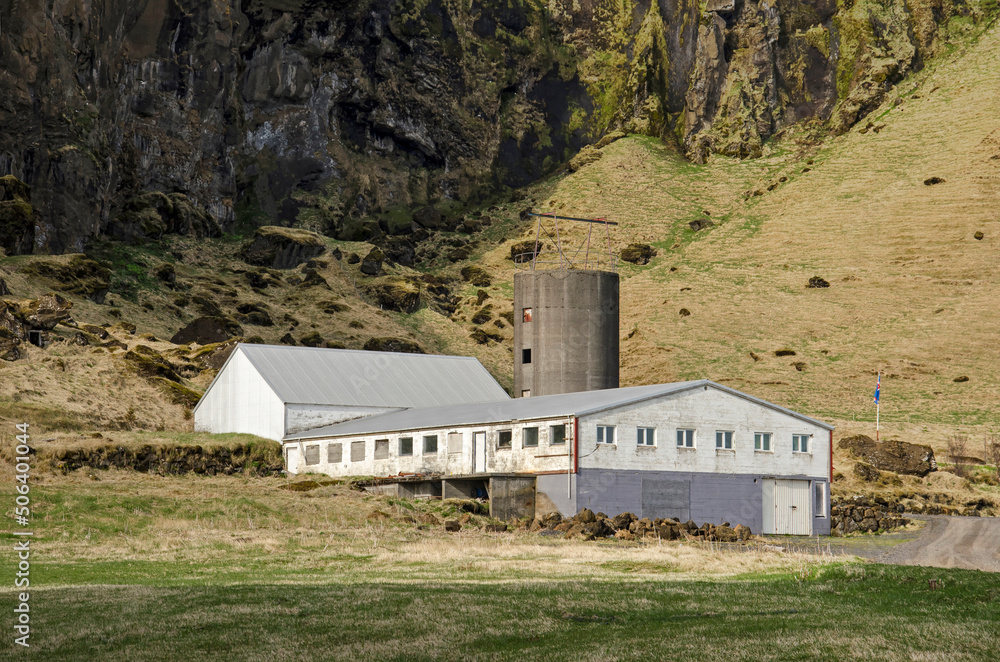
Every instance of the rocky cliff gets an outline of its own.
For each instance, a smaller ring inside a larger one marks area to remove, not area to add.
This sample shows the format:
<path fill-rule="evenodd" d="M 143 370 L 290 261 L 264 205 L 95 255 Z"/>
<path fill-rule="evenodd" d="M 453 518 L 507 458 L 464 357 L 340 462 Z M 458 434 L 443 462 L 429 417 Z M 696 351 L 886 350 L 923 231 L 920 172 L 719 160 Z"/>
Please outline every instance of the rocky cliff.
<path fill-rule="evenodd" d="M 653 135 L 675 142 L 695 161 L 715 153 L 751 158 L 782 128 L 812 117 L 824 123 L 821 130 L 844 131 L 878 104 L 892 84 L 941 49 L 950 32 L 996 11 L 994 0 L 797 0 L 781 3 L 770 0 L 477 0 L 209 0 L 72 0 L 0 3 L 0 176 L 11 175 L 30 186 L 1 211 L 7 251 L 78 252 L 90 237 L 101 233 L 127 239 L 173 232 L 202 235 L 268 223 L 295 225 L 345 238 L 360 239 L 410 226 L 412 210 L 433 205 L 437 213 L 485 199 L 551 172 L 585 145 L 614 129 Z"/>

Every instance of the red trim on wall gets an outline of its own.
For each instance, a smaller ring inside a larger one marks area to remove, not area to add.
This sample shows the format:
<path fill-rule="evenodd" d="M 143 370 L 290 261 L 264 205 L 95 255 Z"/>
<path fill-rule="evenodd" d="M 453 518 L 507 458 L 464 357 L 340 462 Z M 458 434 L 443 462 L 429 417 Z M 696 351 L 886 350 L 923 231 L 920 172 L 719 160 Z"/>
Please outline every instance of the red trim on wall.
<path fill-rule="evenodd" d="M 833 472 L 834 474 L 833 465 L 833 430 L 831 430 L 829 436 L 829 461 L 830 483 L 830 489 L 832 493 Z"/>
<path fill-rule="evenodd" d="M 573 442 L 574 454 L 573 463 L 574 461 L 573 473 L 578 473 L 579 445 L 578 441 L 579 427 L 579 421 L 578 417 L 574 417 L 574 437 Z"/>

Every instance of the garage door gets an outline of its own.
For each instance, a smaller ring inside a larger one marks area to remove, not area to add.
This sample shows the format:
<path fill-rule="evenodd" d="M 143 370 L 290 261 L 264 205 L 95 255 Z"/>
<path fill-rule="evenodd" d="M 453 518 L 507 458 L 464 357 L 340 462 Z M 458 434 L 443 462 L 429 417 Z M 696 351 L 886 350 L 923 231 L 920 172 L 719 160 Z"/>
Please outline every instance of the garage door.
<path fill-rule="evenodd" d="M 763 517 L 762 526 L 764 534 L 812 535 L 812 519 L 809 480 L 764 479 L 763 484 Z"/>

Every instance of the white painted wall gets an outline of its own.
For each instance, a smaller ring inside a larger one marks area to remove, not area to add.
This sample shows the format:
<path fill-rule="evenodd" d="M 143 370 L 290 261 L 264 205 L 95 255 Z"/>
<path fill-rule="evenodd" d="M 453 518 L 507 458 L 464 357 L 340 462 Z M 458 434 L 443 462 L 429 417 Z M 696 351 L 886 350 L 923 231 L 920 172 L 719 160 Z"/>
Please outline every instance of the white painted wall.
<path fill-rule="evenodd" d="M 316 465 L 305 465 L 301 459 L 296 467 L 287 466 L 290 473 L 314 472 L 337 476 L 362 475 L 388 476 L 403 473 L 440 473 L 446 475 L 472 474 L 473 433 L 486 431 L 486 473 L 501 473 L 565 471 L 569 465 L 567 453 L 572 441 L 572 419 L 552 419 L 543 421 L 512 424 L 467 426 L 382 434 L 285 442 L 286 447 L 293 446 L 298 449 L 297 458 L 303 458 L 307 446 L 319 444 L 321 461 Z M 550 444 L 549 425 L 567 424 L 567 442 L 560 444 Z M 523 428 L 539 427 L 539 446 L 524 448 L 523 443 Z M 374 460 L 375 441 L 389 439 L 389 458 Z M 462 452 L 448 453 L 448 434 L 456 432 L 462 435 Z M 328 448 L 331 443 L 342 443 L 342 460 L 338 463 L 328 463 Z M 365 459 L 357 462 L 351 460 L 351 442 L 363 441 L 365 445 Z M 423 453 L 423 436 L 438 436 L 438 449 L 436 453 Z M 413 456 L 401 456 L 399 440 L 404 437 L 413 437 Z M 497 448 L 500 430 L 512 430 L 511 448 Z"/>
<path fill-rule="evenodd" d="M 752 474 L 823 477 L 829 475 L 829 430 L 726 392 L 707 387 L 580 418 L 580 467 L 631 470 L 684 471 L 730 474 Z M 714 433 L 718 430 L 734 432 L 734 450 L 716 450 Z M 612 445 L 597 444 L 597 425 L 615 425 L 616 443 Z M 695 429 L 695 448 L 678 448 L 676 443 L 677 428 Z M 637 427 L 654 427 L 656 444 L 651 448 L 637 446 Z M 772 432 L 771 452 L 761 452 L 754 449 L 754 432 Z M 808 453 L 792 453 L 792 434 L 811 434 Z"/>
<path fill-rule="evenodd" d="M 579 418 L 579 467 L 584 468 L 701 472 L 710 473 L 824 477 L 829 475 L 829 430 L 734 395 L 709 387 L 655 399 Z M 289 472 L 308 471 L 338 476 L 361 475 L 389 476 L 401 473 L 438 473 L 449 475 L 472 473 L 472 438 L 475 431 L 487 432 L 487 473 L 530 473 L 565 472 L 569 466 L 568 447 L 572 445 L 573 418 L 492 425 L 468 426 L 289 442 L 298 448 L 299 465 Z M 596 428 L 599 423 L 616 426 L 616 444 L 608 446 L 596 444 Z M 656 427 L 656 446 L 649 448 L 636 446 L 636 427 Z M 695 449 L 676 448 L 677 427 L 696 429 Z M 734 449 L 718 451 L 715 447 L 715 430 L 734 431 Z M 772 451 L 763 453 L 754 450 L 754 432 L 772 432 Z M 549 425 L 567 424 L 566 444 L 552 445 L 549 439 Z M 792 453 L 792 434 L 811 434 L 809 453 Z M 524 448 L 522 428 L 539 426 L 539 447 Z M 304 466 L 304 447 L 315 444 L 320 445 L 320 461 L 317 465 Z M 448 453 L 448 433 L 460 432 L 463 438 L 462 453 Z M 431 454 L 422 453 L 422 436 L 438 435 L 438 452 Z M 350 443 L 363 440 L 366 454 L 363 461 L 351 462 Z M 389 458 L 374 460 L 375 440 L 389 439 Z M 332 464 L 327 461 L 329 443 L 342 443 L 342 462 Z M 399 438 L 414 438 L 414 455 L 399 456 Z M 497 448 L 498 432 L 512 429 L 512 444 L 510 449 Z"/>
<path fill-rule="evenodd" d="M 219 374 L 213 386 L 200 401 L 194 413 L 195 430 L 216 433 L 235 432 L 248 433 L 279 441 L 284 437 L 284 405 L 237 347 L 224 369 Z"/>
<path fill-rule="evenodd" d="M 287 435 L 314 429 L 340 422 L 399 410 L 401 408 L 369 407 L 352 407 L 335 405 L 289 404 L 286 407 L 286 422 L 285 434 Z"/>

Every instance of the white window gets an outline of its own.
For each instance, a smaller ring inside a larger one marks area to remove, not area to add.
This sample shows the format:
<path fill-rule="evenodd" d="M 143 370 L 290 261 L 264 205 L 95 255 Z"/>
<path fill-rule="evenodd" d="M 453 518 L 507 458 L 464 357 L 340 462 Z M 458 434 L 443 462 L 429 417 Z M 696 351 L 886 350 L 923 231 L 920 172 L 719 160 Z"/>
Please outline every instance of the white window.
<path fill-rule="evenodd" d="M 557 445 L 565 443 L 566 439 L 566 426 L 564 425 L 554 425 L 549 427 L 549 441 L 550 445 Z"/>
<path fill-rule="evenodd" d="M 813 482 L 813 508 L 815 517 L 824 518 L 826 517 L 826 484 L 822 482 Z"/>
<path fill-rule="evenodd" d="M 459 432 L 452 432 L 447 435 L 448 447 L 448 453 L 459 453 L 463 452 L 463 435 Z"/>
<path fill-rule="evenodd" d="M 615 444 L 615 427 L 611 426 L 597 425 L 597 444 Z"/>
<path fill-rule="evenodd" d="M 809 453 L 809 443 L 810 435 L 792 435 L 792 448 L 793 452 L 804 453 Z"/>
<path fill-rule="evenodd" d="M 538 427 L 527 427 L 522 429 L 522 439 L 524 447 L 537 447 L 538 443 L 539 431 Z"/>
<path fill-rule="evenodd" d="M 423 454 L 436 454 L 438 450 L 438 435 L 428 435 L 423 437 Z"/>
<path fill-rule="evenodd" d="M 754 434 L 754 445 L 755 451 L 771 451 L 771 443 L 772 433 L 766 433 L 758 432 Z"/>
<path fill-rule="evenodd" d="M 716 448 L 727 450 L 733 448 L 733 437 L 734 433 L 731 431 L 716 431 Z"/>
<path fill-rule="evenodd" d="M 637 446 L 655 446 L 655 428 L 647 427 L 637 427 Z"/>
<path fill-rule="evenodd" d="M 497 447 L 503 449 L 510 449 L 512 446 L 512 430 L 502 430 L 498 432 L 498 440 Z"/>
<path fill-rule="evenodd" d="M 399 439 L 399 456 L 413 456 L 413 437 L 403 437 Z"/>
<path fill-rule="evenodd" d="M 684 448 L 695 448 L 695 430 L 691 429 L 678 429 L 676 432 L 677 447 Z"/>

